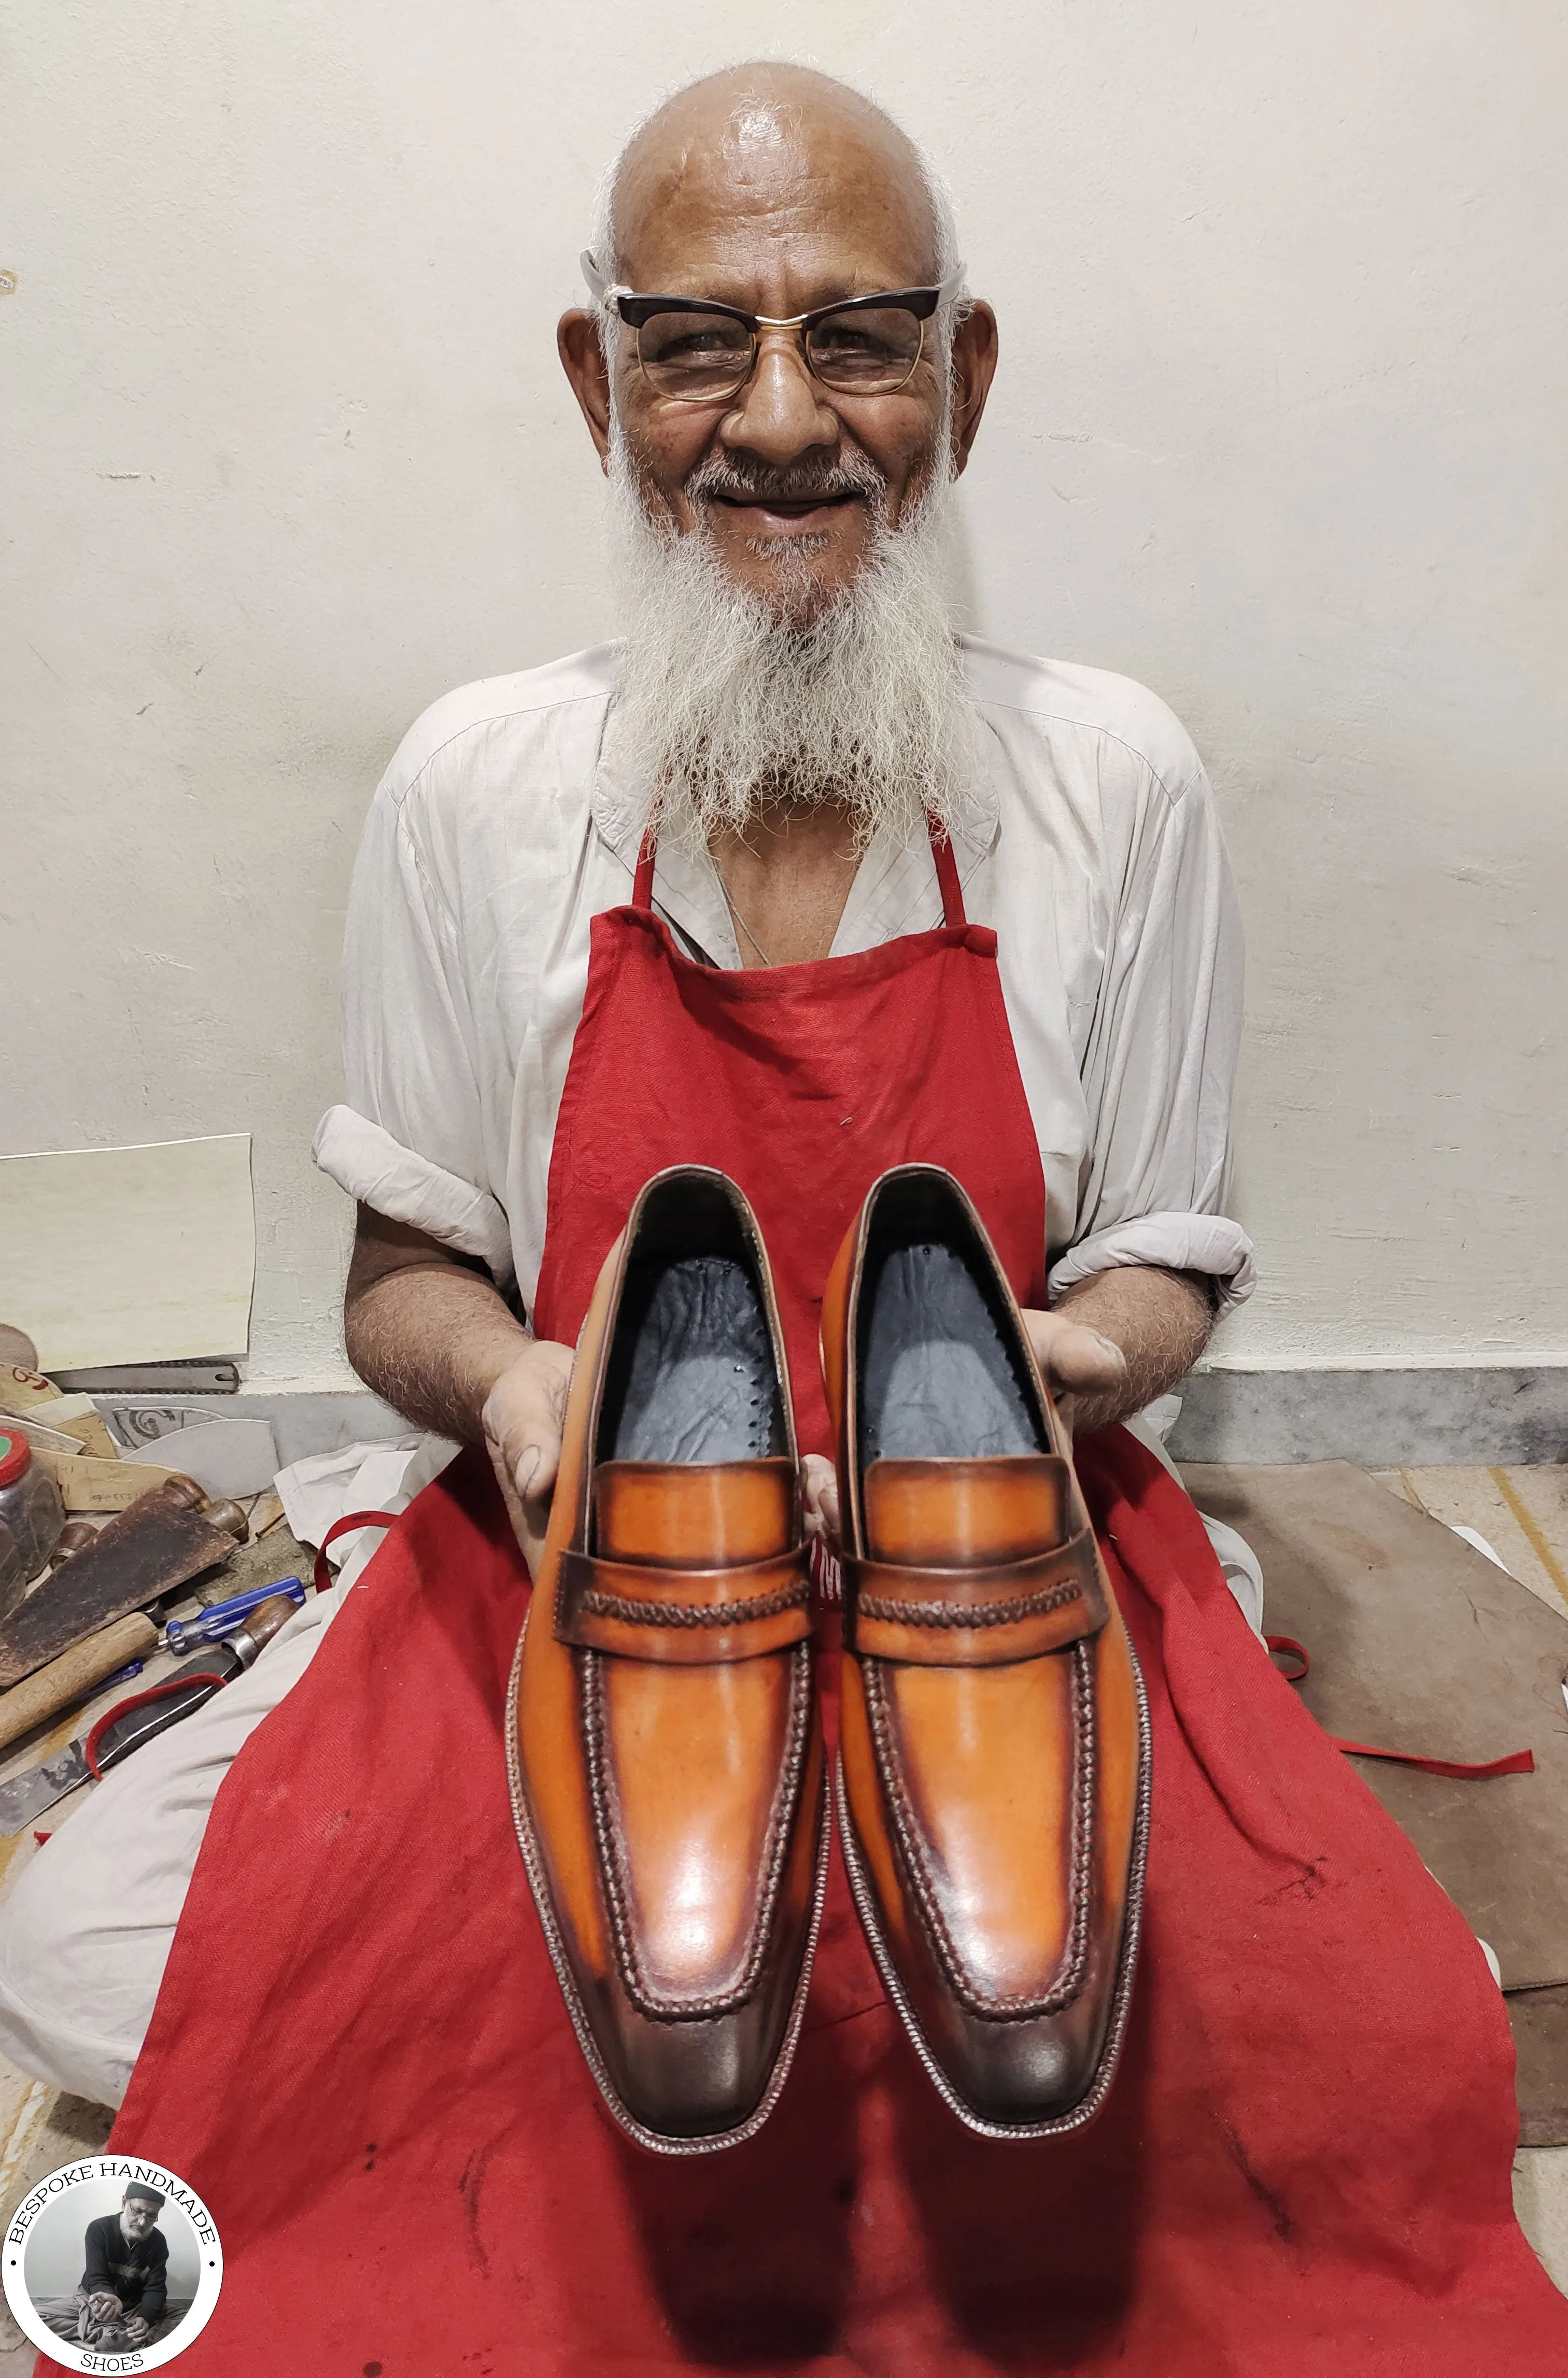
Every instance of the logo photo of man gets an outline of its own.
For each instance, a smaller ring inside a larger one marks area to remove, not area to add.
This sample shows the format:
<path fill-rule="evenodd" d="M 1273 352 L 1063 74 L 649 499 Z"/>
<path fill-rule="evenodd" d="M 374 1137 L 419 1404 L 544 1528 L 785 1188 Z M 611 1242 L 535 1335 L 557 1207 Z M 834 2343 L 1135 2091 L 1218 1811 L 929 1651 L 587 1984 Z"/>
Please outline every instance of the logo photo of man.
<path fill-rule="evenodd" d="M 152 2187 L 134 2182 L 126 2187 L 115 2207 L 86 2220 L 84 2230 L 78 2228 L 93 2191 L 78 2191 L 40 2227 L 29 2248 L 28 2290 L 39 2316 L 54 2334 L 78 2347 L 107 2355 L 143 2348 L 168 2334 L 188 2308 L 196 2276 L 194 2265 L 181 2299 L 170 2303 L 171 2240 L 161 2225 L 167 2199 Z M 42 2291 L 60 2273 L 62 2258 L 70 2253 L 72 2234 L 78 2241 L 80 2276 L 69 2293 Z M 175 2240 L 180 2264 L 194 2255 L 184 2236 Z M 188 2230 L 182 2216 L 175 2216 L 182 2230 Z"/>

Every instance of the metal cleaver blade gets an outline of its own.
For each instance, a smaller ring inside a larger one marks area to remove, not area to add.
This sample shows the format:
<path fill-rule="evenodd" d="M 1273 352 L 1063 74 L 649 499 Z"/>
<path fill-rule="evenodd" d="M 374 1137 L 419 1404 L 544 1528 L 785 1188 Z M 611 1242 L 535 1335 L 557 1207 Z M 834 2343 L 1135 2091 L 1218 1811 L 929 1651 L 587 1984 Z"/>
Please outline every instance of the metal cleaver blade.
<path fill-rule="evenodd" d="M 89 1780 L 90 1772 L 82 1742 L 78 1739 L 54 1759 L 33 1767 L 0 1787 L 0 1837 L 11 1837 L 22 1832 L 36 1816 Z"/>
<path fill-rule="evenodd" d="M 108 1522 L 90 1544 L 50 1573 L 0 1627 L 0 1689 L 7 1688 L 81 1639 L 130 1612 L 164 1598 L 205 1570 L 227 1561 L 234 1549 L 234 1539 L 204 1519 L 167 1485 L 154 1488 Z"/>

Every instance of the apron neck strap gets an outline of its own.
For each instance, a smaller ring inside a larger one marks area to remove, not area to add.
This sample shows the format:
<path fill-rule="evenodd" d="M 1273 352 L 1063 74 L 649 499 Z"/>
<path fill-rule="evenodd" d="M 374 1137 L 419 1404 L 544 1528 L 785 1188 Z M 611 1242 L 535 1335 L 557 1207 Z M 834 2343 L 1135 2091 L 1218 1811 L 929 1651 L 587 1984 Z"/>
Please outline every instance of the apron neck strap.
<path fill-rule="evenodd" d="M 657 840 L 656 827 L 650 823 L 644 835 L 634 874 L 632 906 L 639 909 L 651 911 Z"/>
<path fill-rule="evenodd" d="M 944 927 L 962 928 L 967 922 L 957 863 L 950 839 L 934 818 L 927 816 L 927 824 L 942 902 Z M 657 843 L 656 827 L 650 823 L 644 835 L 635 869 L 632 905 L 638 909 L 651 910 Z"/>
<path fill-rule="evenodd" d="M 944 927 L 962 928 L 967 922 L 957 862 L 951 842 L 944 829 L 927 813 L 927 824 L 942 901 Z"/>

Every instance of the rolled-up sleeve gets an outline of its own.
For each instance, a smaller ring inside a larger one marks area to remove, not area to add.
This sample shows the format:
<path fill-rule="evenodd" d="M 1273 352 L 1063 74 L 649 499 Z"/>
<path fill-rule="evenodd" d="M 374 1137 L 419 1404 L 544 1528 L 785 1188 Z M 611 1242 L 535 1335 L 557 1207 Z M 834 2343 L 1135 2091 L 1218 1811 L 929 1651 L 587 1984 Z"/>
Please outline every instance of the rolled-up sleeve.
<path fill-rule="evenodd" d="M 1244 1231 L 1224 1214 L 1230 1166 L 1230 1116 L 1243 1004 L 1243 946 L 1238 908 L 1212 790 L 1197 759 L 1174 796 L 1151 771 L 1141 788 L 1081 1075 L 1090 1127 L 1073 1238 L 1050 1268 L 1051 1296 L 1094 1273 L 1121 1266 L 1154 1266 L 1211 1275 L 1220 1310 L 1245 1301 L 1254 1282 L 1253 1249 Z"/>
<path fill-rule="evenodd" d="M 347 1194 L 386 1217 L 419 1229 L 454 1251 L 483 1260 L 499 1285 L 508 1284 L 513 1267 L 507 1216 L 488 1183 L 483 1116 L 472 1017 L 453 921 L 416 836 L 420 785 L 403 790 L 393 766 L 367 820 L 351 886 L 344 957 L 343 1030 L 346 1101 L 329 1110 L 314 1135 L 313 1159 Z"/>

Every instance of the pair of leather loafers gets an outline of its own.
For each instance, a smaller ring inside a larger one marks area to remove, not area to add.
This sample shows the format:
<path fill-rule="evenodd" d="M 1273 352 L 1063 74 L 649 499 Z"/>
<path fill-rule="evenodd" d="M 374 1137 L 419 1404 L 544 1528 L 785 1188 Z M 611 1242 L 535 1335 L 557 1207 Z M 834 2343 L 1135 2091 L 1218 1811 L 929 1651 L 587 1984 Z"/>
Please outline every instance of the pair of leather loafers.
<path fill-rule="evenodd" d="M 811 1639 L 811 1578 L 785 1354 L 766 1250 L 747 1200 L 721 1173 L 681 1167 L 648 1183 L 601 1274 L 578 1347 L 549 1532 L 510 1690 L 508 1759 L 518 1839 L 569 2013 L 610 2112 L 645 2147 L 688 2155 L 738 2144 L 764 2122 L 783 2086 L 802 2020 L 826 1882 L 829 1834 L 826 1767 Z M 948 1173 L 909 1165 L 875 1183 L 836 1263 L 824 1298 L 822 1359 L 838 1443 L 844 1596 L 838 1817 L 851 1887 L 884 1984 L 932 2081 L 961 2120 L 991 2137 L 1043 2136 L 1092 2120 L 1109 2086 L 1127 2012 L 1139 1927 L 1149 1800 L 1149 1726 L 1138 1667 L 1100 1562 L 1062 1432 L 1005 1277 L 971 1204 Z"/>

